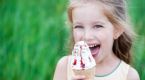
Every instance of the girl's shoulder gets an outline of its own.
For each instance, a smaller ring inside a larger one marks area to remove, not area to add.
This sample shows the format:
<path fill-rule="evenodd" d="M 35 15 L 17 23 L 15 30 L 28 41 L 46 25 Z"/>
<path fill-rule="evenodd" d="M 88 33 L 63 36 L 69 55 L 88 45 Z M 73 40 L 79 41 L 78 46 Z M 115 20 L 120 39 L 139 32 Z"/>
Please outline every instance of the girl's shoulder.
<path fill-rule="evenodd" d="M 68 56 L 63 56 L 63 57 L 59 59 L 61 60 L 59 60 L 57 65 L 61 65 L 59 66 L 63 65 L 61 66 L 67 66 L 68 62 L 71 57 L 71 55 L 66 55 Z"/>
<path fill-rule="evenodd" d="M 127 80 L 140 80 L 140 78 L 138 72 L 137 72 L 135 68 L 134 70 L 134 68 L 130 66 L 127 77 Z"/>
<path fill-rule="evenodd" d="M 68 62 L 68 60 L 70 56 L 68 55 L 69 56 L 64 56 L 61 58 L 59 60 L 57 64 L 57 67 L 64 68 L 66 69 Z"/>
<path fill-rule="evenodd" d="M 59 59 L 61 60 L 59 60 L 57 65 L 62 65 L 62 66 L 66 64 L 67 64 L 68 60 L 68 57 L 70 56 L 63 56 L 63 57 Z"/>
<path fill-rule="evenodd" d="M 66 77 L 67 72 L 67 68 L 68 58 L 70 56 L 65 56 L 61 58 L 60 58 L 57 64 L 54 75 L 54 79 L 52 80 L 60 80 L 58 79 L 66 80 L 67 75 Z"/>

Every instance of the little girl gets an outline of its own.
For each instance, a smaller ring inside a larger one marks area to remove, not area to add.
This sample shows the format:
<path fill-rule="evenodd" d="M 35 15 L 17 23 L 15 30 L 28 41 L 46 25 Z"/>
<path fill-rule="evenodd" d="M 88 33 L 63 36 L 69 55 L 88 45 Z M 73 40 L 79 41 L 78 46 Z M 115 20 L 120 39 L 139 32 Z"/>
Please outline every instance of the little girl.
<path fill-rule="evenodd" d="M 129 65 L 130 63 L 131 56 L 130 52 L 132 45 L 133 36 L 134 34 L 132 30 L 129 26 L 127 22 L 127 19 L 125 7 L 125 0 L 71 0 L 68 7 L 68 19 L 71 25 L 72 29 L 72 47 L 76 42 L 81 41 L 85 41 L 88 45 L 91 51 L 92 55 L 95 60 L 96 64 L 96 69 L 94 77 L 95 77 L 95 80 L 140 80 L 137 72 L 134 68 Z M 60 59 L 57 65 L 56 70 L 54 76 L 54 80 L 87 80 L 85 76 L 83 75 L 74 75 L 70 65 L 70 60 L 71 56 L 69 55 Z"/>

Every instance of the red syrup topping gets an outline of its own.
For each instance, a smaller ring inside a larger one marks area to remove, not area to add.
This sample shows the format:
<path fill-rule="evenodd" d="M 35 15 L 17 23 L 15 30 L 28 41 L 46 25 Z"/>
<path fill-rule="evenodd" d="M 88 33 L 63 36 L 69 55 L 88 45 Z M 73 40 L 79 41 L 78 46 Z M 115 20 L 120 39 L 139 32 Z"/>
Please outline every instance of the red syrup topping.
<path fill-rule="evenodd" d="M 85 68 L 85 64 L 83 62 L 81 58 L 81 65 L 82 69 Z"/>
<path fill-rule="evenodd" d="M 73 65 L 76 65 L 77 61 L 78 60 L 74 59 Z"/>
<path fill-rule="evenodd" d="M 82 53 L 81 55 L 82 50 L 82 46 L 80 46 L 80 51 L 81 61 L 80 59 L 81 64 L 80 64 L 83 70 L 85 67 L 85 65 L 82 60 Z"/>

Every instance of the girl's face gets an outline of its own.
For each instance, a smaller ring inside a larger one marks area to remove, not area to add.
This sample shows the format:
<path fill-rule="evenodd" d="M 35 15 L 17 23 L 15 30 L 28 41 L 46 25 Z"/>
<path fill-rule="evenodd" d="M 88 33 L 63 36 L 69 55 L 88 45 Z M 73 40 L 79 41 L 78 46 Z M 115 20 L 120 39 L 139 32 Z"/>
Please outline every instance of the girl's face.
<path fill-rule="evenodd" d="M 79 41 L 85 41 L 88 45 L 90 49 L 92 54 L 96 61 L 97 62 L 99 63 L 100 62 L 108 57 L 113 54 L 112 47 L 114 39 L 113 40 L 114 34 L 115 27 L 114 29 L 114 27 L 104 14 L 101 8 L 102 7 L 97 5 L 91 4 L 86 4 L 82 7 L 78 7 L 74 9 L 72 13 L 73 27 L 73 35 L 75 43 Z"/>

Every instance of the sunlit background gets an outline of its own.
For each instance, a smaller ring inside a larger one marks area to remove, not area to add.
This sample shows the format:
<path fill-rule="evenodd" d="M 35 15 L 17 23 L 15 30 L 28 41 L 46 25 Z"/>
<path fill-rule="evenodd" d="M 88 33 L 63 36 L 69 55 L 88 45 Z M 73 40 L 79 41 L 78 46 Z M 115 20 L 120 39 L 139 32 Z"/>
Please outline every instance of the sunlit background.
<path fill-rule="evenodd" d="M 68 54 L 68 48 L 66 47 L 65 46 L 68 41 L 69 33 L 68 27 L 65 23 L 67 17 L 66 12 L 66 8 L 68 1 L 66 0 L 0 0 L 0 80 L 52 80 L 56 64 L 59 59 L 63 56 L 67 54 Z M 135 31 L 138 35 L 133 47 L 133 62 L 132 66 L 136 68 L 139 73 L 141 80 L 145 80 L 145 4 L 145 0 L 128 0 L 129 12 L 130 17 L 132 22 L 134 26 Z"/>

